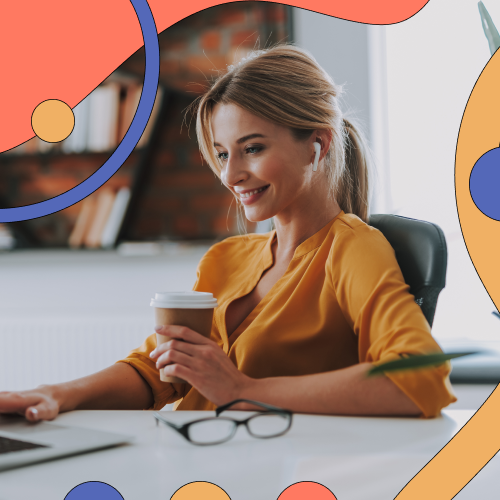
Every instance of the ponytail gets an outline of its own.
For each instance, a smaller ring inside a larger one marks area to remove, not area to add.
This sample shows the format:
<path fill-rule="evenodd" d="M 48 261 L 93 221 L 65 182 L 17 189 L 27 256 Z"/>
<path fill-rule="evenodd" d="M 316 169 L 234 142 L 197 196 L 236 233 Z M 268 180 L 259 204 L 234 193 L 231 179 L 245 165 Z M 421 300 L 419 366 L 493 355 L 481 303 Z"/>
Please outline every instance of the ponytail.
<path fill-rule="evenodd" d="M 345 161 L 345 167 L 335 189 L 335 198 L 341 209 L 346 213 L 352 213 L 356 215 L 365 222 L 368 223 L 369 207 L 369 170 L 368 149 L 365 139 L 359 130 L 347 119 L 343 117 Z"/>

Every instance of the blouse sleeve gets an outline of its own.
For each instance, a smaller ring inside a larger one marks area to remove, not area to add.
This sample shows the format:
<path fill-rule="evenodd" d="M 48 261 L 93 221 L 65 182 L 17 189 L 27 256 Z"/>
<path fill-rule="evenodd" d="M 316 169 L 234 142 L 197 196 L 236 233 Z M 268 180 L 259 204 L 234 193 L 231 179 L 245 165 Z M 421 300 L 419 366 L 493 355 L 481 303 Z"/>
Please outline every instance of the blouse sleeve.
<path fill-rule="evenodd" d="M 184 397 L 191 388 L 191 385 L 185 384 L 170 383 L 161 381 L 159 371 L 156 367 L 156 362 L 149 357 L 149 353 L 157 347 L 156 334 L 151 334 L 144 342 L 141 346 L 131 351 L 126 358 L 116 362 L 122 362 L 133 366 L 148 384 L 152 391 L 154 399 L 154 404 L 150 409 L 159 410 L 167 404 L 175 402 Z M 200 286 L 204 284 L 204 280 L 200 272 L 200 267 L 207 257 L 208 252 L 200 261 L 197 267 L 197 278 L 192 290 L 198 290 Z"/>
<path fill-rule="evenodd" d="M 365 225 L 355 230 L 346 224 L 335 237 L 330 254 L 329 262 L 335 291 L 341 308 L 347 321 L 357 336 L 359 361 L 378 364 L 410 354 L 424 354 L 442 352 L 439 346 L 432 336 L 429 325 L 405 282 L 391 246 L 382 234 L 374 228 Z M 439 415 L 441 409 L 456 400 L 451 388 L 448 376 L 451 370 L 449 362 L 437 367 L 390 373 L 386 375 L 419 407 L 424 417 L 431 417 Z"/>
<path fill-rule="evenodd" d="M 156 367 L 156 362 L 149 357 L 149 353 L 157 347 L 156 334 L 151 334 L 140 347 L 132 350 L 127 357 L 116 362 L 122 362 L 133 366 L 148 384 L 152 391 L 154 399 L 154 405 L 147 409 L 151 410 L 159 410 L 166 405 L 174 402 L 184 397 L 191 387 L 189 384 L 182 384 L 163 382 L 160 379 L 159 371 Z"/>

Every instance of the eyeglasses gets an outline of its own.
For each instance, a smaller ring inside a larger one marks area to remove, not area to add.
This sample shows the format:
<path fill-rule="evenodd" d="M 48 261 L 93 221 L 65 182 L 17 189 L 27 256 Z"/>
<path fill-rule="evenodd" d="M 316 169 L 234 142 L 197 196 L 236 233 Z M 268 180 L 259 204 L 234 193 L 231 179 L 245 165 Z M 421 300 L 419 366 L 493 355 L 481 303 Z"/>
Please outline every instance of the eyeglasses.
<path fill-rule="evenodd" d="M 222 443 L 231 439 L 236 433 L 238 426 L 244 425 L 250 435 L 256 438 L 265 439 L 281 436 L 290 429 L 292 422 L 292 412 L 260 402 L 242 399 L 238 399 L 219 407 L 215 410 L 216 416 L 199 419 L 182 425 L 178 425 L 165 419 L 157 412 L 153 413 L 157 426 L 160 421 L 175 430 L 190 442 L 196 445 L 213 445 Z M 242 402 L 249 403 L 264 409 L 244 420 L 239 420 L 228 417 L 220 417 L 219 415 L 233 406 Z"/>

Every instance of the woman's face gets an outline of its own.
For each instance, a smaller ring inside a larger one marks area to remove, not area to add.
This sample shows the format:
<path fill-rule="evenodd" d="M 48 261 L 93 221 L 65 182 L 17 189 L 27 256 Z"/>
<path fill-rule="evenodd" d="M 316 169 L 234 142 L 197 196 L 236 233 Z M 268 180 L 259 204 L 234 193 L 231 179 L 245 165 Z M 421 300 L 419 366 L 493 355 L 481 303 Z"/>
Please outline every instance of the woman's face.
<path fill-rule="evenodd" d="M 233 104 L 215 104 L 212 115 L 212 128 L 214 143 L 221 166 L 221 181 L 242 201 L 247 219 L 251 221 L 261 221 L 280 214 L 293 214 L 312 194 L 311 189 L 312 179 L 318 179 L 318 172 L 312 172 L 311 163 L 315 157 L 313 144 L 317 135 L 312 133 L 310 140 L 300 141 L 294 138 L 290 129 L 261 118 Z M 252 194 L 256 189 L 261 192 Z"/>

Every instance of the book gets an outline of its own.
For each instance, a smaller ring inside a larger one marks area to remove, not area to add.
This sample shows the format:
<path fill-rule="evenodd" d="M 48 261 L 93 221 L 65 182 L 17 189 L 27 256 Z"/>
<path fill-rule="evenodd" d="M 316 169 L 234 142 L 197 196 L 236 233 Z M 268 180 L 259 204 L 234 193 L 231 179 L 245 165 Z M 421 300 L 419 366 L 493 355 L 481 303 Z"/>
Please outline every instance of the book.
<path fill-rule="evenodd" d="M 81 209 L 69 238 L 69 246 L 72 248 L 80 248 L 83 244 L 95 214 L 96 204 L 94 195 L 90 195 L 81 202 Z"/>
<path fill-rule="evenodd" d="M 112 209 L 115 198 L 115 193 L 109 188 L 105 187 L 100 189 L 97 195 L 95 213 L 92 221 L 87 233 L 84 238 L 84 243 L 86 247 L 93 248 L 97 248 L 101 246 L 101 240 L 103 232 Z"/>
<path fill-rule="evenodd" d="M 22 155 L 26 153 L 26 148 L 25 144 L 27 143 L 23 143 L 7 151 L 8 154 Z"/>
<path fill-rule="evenodd" d="M 62 142 L 61 148 L 64 153 L 80 153 L 85 151 L 100 152 L 111 151 L 123 139 L 135 115 L 142 93 L 142 85 L 128 80 L 124 82 L 111 80 L 102 84 L 77 105 L 73 109 L 75 117 L 75 126 L 70 136 Z M 144 147 L 149 140 L 160 108 L 163 94 L 162 88 L 159 87 L 151 115 L 144 132 L 136 147 Z M 31 149 L 29 144 L 27 149 L 42 152 L 48 151 L 53 146 L 48 143 L 42 144 L 40 140 L 35 138 L 36 143 Z"/>
<path fill-rule="evenodd" d="M 120 87 L 118 83 L 109 83 L 96 88 L 89 96 L 89 121 L 87 147 L 88 151 L 99 152 L 109 151 L 116 146 L 118 109 L 119 105 Z"/>
<path fill-rule="evenodd" d="M 88 97 L 87 97 L 74 107 L 73 110 L 75 118 L 75 124 L 72 132 L 62 143 L 62 151 L 66 153 L 80 153 L 86 150 L 87 146 L 89 123 L 89 111 L 90 101 Z"/>
<path fill-rule="evenodd" d="M 39 140 L 37 136 L 35 136 L 30 139 L 24 143 L 24 152 L 27 154 L 33 154 L 37 152 L 38 152 L 38 140 Z"/>
<path fill-rule="evenodd" d="M 15 247 L 15 240 L 8 226 L 4 223 L 0 223 L 0 250 L 9 250 Z"/>
<path fill-rule="evenodd" d="M 38 152 L 43 153 L 45 153 L 49 151 L 54 148 L 54 143 L 44 141 L 38 137 L 36 137 L 37 144 L 37 148 Z"/>
<path fill-rule="evenodd" d="M 101 246 L 104 248 L 112 248 L 115 244 L 124 219 L 130 198 L 131 193 L 129 188 L 123 187 L 117 193 L 110 213 L 101 237 Z"/>
<path fill-rule="evenodd" d="M 126 96 L 124 100 L 123 109 L 119 125 L 118 141 L 121 142 L 127 131 L 135 115 L 140 99 L 142 91 L 142 86 L 138 84 L 129 84 L 126 89 Z"/>

